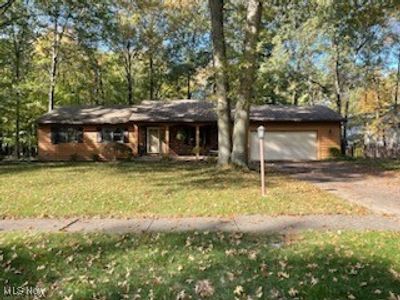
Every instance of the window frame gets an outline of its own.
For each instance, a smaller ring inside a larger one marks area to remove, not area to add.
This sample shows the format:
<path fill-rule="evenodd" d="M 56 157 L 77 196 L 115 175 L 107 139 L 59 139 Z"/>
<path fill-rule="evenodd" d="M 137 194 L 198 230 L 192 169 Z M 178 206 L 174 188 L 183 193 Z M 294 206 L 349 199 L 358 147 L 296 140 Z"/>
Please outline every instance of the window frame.
<path fill-rule="evenodd" d="M 67 144 L 74 143 L 76 144 L 85 142 L 84 141 L 84 128 L 81 126 L 52 126 L 50 132 L 51 130 L 51 143 L 54 144 Z"/>
<path fill-rule="evenodd" d="M 129 143 L 129 132 L 128 127 L 122 126 L 112 127 L 114 126 L 103 126 L 97 128 L 98 133 L 99 137 L 98 142 L 101 143 L 120 143 L 122 144 Z M 119 138 L 117 140 L 116 138 L 119 134 Z M 116 134 L 116 131 L 121 131 Z"/>

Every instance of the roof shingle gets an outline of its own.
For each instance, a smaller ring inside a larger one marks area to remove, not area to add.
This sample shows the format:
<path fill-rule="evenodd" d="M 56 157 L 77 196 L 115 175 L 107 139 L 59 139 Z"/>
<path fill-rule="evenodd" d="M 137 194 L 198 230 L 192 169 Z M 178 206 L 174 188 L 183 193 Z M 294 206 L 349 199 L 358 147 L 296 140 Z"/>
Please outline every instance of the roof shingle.
<path fill-rule="evenodd" d="M 129 121 L 144 122 L 213 122 L 217 121 L 217 115 L 215 111 L 215 104 L 209 101 L 191 100 L 176 100 L 168 102 L 158 101 L 143 101 L 140 105 L 126 106 L 117 105 L 115 106 L 78 106 L 60 107 L 38 119 L 38 124 L 118 124 L 125 123 Z M 326 106 L 319 105 L 315 106 L 293 106 L 271 105 L 264 105 L 260 106 L 252 106 L 250 112 L 250 119 L 253 121 L 292 121 L 296 122 L 319 121 L 341 121 L 342 119 L 340 115 Z"/>
<path fill-rule="evenodd" d="M 312 121 L 312 122 L 319 121 L 341 121 L 342 117 L 338 113 L 327 107 L 322 105 L 308 106 L 298 106 L 268 105 L 263 105 L 259 106 L 252 106 L 250 110 L 250 119 L 253 121 L 293 121 L 297 122 Z"/>

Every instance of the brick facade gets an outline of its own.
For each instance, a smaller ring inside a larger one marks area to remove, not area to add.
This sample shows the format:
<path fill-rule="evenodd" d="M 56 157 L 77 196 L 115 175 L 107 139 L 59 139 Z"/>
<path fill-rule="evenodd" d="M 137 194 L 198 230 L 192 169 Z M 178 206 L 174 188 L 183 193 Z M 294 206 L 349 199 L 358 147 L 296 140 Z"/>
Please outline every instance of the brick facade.
<path fill-rule="evenodd" d="M 107 143 L 98 142 L 98 128 L 103 125 L 82 125 L 84 132 L 83 143 L 75 143 L 53 144 L 51 140 L 51 129 L 52 125 L 39 124 L 38 129 L 38 143 L 39 159 L 45 161 L 78 159 L 76 160 L 92 160 L 96 157 L 103 160 L 110 160 L 116 158 L 115 153 L 111 154 L 106 150 Z M 194 155 L 193 149 L 195 145 L 193 141 L 189 142 L 177 138 L 178 132 L 186 127 L 195 132 L 196 124 L 192 124 L 188 125 L 159 123 L 155 124 L 141 124 L 140 123 L 119 124 L 128 129 L 128 143 L 123 144 L 130 148 L 133 156 L 146 154 L 146 133 L 147 127 L 160 127 L 160 154 L 171 155 Z M 256 130 L 259 125 L 264 125 L 267 131 L 317 131 L 317 136 L 318 160 L 329 158 L 329 148 L 340 148 L 341 127 L 339 122 L 266 122 L 262 123 L 252 122 L 250 126 L 250 131 Z M 218 132 L 215 124 L 198 124 L 200 131 L 200 140 L 201 154 L 207 154 L 209 150 L 217 149 L 218 145 Z M 206 141 L 203 140 L 205 135 Z"/>
<path fill-rule="evenodd" d="M 53 144 L 51 138 L 51 131 L 52 125 L 39 125 L 37 135 L 38 133 L 38 155 L 40 160 L 69 160 L 73 159 L 82 160 L 93 160 L 96 156 L 100 159 L 109 160 L 114 158 L 112 154 L 106 149 L 107 143 L 98 142 L 98 126 L 94 125 L 78 126 L 83 128 L 83 143 L 67 143 Z M 129 126 L 123 125 L 128 128 L 128 141 L 130 142 L 124 144 L 131 149 L 133 155 L 138 155 L 138 142 L 137 144 L 138 127 L 134 124 L 127 125 Z M 114 125 L 113 128 L 119 125 Z"/>

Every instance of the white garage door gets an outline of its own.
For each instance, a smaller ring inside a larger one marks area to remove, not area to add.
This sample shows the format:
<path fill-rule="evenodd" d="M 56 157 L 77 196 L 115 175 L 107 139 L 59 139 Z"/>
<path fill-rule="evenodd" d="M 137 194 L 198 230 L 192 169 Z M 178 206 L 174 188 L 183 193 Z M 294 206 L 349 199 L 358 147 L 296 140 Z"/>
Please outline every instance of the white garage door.
<path fill-rule="evenodd" d="M 264 137 L 264 152 L 265 160 L 286 160 L 290 161 L 312 160 L 317 160 L 317 133 L 313 131 L 295 132 L 294 131 L 290 132 L 283 131 L 269 132 L 267 131 Z M 250 137 L 250 160 L 259 160 L 259 144 L 257 134 L 257 132 L 251 132 Z"/>

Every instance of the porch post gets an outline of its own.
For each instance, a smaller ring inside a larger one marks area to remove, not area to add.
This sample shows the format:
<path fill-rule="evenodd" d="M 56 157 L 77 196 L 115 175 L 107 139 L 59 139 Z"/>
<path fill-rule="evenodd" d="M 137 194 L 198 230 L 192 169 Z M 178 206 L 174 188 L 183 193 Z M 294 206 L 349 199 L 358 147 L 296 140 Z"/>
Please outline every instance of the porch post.
<path fill-rule="evenodd" d="M 170 137 L 169 126 L 168 124 L 165 128 L 165 146 L 164 153 L 168 155 L 169 153 L 170 148 L 169 145 Z"/>
<path fill-rule="evenodd" d="M 196 134 L 195 138 L 196 150 L 196 158 L 198 161 L 199 157 L 200 151 L 199 152 L 200 144 L 200 126 L 198 125 L 196 125 Z"/>

